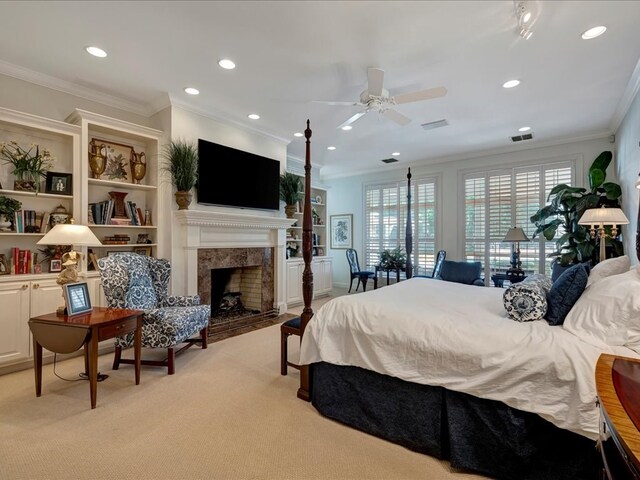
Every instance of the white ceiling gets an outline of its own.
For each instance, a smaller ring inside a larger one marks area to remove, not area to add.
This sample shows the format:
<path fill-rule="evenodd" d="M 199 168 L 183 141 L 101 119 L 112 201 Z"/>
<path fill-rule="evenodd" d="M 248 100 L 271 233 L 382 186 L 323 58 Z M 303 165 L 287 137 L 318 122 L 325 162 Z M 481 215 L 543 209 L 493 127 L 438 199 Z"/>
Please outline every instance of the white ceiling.
<path fill-rule="evenodd" d="M 611 132 L 626 106 L 622 96 L 635 88 L 632 74 L 640 56 L 640 1 L 528 1 L 534 8 L 533 37 L 526 41 L 517 35 L 513 1 L 499 1 L 381 1 L 137 2 L 0 2 L 0 63 L 0 73 L 17 66 L 78 85 L 78 91 L 92 90 L 121 98 L 135 109 L 150 112 L 168 93 L 174 101 L 291 141 L 289 154 L 304 158 L 304 139 L 294 138 L 292 133 L 303 130 L 307 117 L 312 121 L 312 161 L 321 165 L 324 176 L 384 167 L 380 160 L 399 150 L 401 162 L 434 162 L 512 147 L 510 138 L 522 126 L 532 126 L 535 140 L 520 147 Z M 414 120 L 404 128 L 372 112 L 357 121 L 349 133 L 335 128 L 360 109 L 356 107 L 322 105 L 311 100 L 356 101 L 366 86 L 367 66 L 385 69 L 385 86 L 392 95 L 444 85 L 449 93 L 443 98 L 396 106 L 396 110 Z M 579 34 L 595 25 L 607 25 L 607 33 L 596 39 L 584 42 Z M 83 52 L 87 45 L 96 45 L 108 51 L 107 59 L 97 59 Z M 448 127 L 425 132 L 419 124 L 447 118 Z M 233 59 L 238 67 L 232 71 L 220 70 L 216 61 L 224 56 Z M 512 77 L 521 80 L 521 86 L 506 91 L 500 85 Z M 185 86 L 197 87 L 202 93 L 193 98 L 182 91 Z M 256 111 L 262 117 L 251 122 L 245 115 Z"/>

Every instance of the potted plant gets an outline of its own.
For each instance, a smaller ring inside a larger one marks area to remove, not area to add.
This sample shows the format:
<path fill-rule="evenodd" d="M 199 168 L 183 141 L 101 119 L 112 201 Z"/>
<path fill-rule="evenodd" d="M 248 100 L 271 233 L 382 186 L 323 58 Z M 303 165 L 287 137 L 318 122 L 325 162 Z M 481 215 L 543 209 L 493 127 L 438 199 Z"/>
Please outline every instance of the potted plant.
<path fill-rule="evenodd" d="M 31 144 L 27 150 L 23 148 L 15 141 L 11 141 L 7 143 L 4 142 L 0 143 L 0 154 L 7 164 L 13 167 L 11 173 L 15 176 L 14 189 L 39 192 L 40 188 L 41 178 L 45 179 L 47 174 L 53 163 L 54 159 L 48 150 L 44 148 L 41 151 L 38 145 Z"/>
<path fill-rule="evenodd" d="M 296 204 L 302 197 L 303 187 L 302 178 L 299 176 L 289 172 L 286 172 L 280 176 L 280 199 L 285 202 L 285 211 L 287 218 L 293 218 L 296 208 Z"/>
<path fill-rule="evenodd" d="M 0 221 L 0 230 L 13 230 L 13 225 L 16 212 L 20 210 L 22 206 L 21 202 L 12 198 L 4 196 L 0 196 L 0 220 L 4 219 L 4 221 Z"/>
<path fill-rule="evenodd" d="M 191 191 L 196 184 L 198 179 L 198 150 L 196 144 L 182 139 L 172 141 L 164 146 L 163 154 L 166 164 L 162 169 L 170 175 L 172 183 L 176 189 L 175 196 L 179 209 L 188 209 L 192 199 L 192 195 Z"/>
<path fill-rule="evenodd" d="M 406 256 L 404 252 L 401 247 L 397 247 L 392 250 L 387 249 L 381 252 L 380 257 L 380 267 L 386 270 L 404 269 L 406 264 Z"/>
<path fill-rule="evenodd" d="M 591 238 L 588 227 L 577 224 L 585 210 L 602 206 L 619 207 L 619 199 L 622 193 L 621 188 L 617 183 L 605 182 L 606 176 L 606 170 L 612 159 L 611 151 L 604 151 L 596 158 L 590 168 L 589 173 L 590 190 L 583 188 L 560 184 L 554 187 L 550 192 L 548 198 L 549 204 L 539 210 L 529 219 L 536 227 L 533 237 L 542 234 L 548 240 L 553 240 L 560 229 L 562 233 L 555 241 L 557 250 L 547 256 L 555 258 L 553 265 L 554 270 L 558 271 L 575 263 L 588 262 L 596 263 L 597 248 L 595 239 Z M 608 246 L 613 249 L 616 255 L 621 255 L 623 250 L 621 242 L 615 238 L 607 237 L 606 241 Z"/>

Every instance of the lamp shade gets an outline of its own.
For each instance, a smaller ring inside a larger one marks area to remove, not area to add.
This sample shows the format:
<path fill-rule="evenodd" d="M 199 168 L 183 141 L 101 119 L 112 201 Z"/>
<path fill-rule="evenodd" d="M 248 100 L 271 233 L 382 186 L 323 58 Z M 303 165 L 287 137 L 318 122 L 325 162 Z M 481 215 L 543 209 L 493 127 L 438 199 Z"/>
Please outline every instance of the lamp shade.
<path fill-rule="evenodd" d="M 580 225 L 622 225 L 629 224 L 629 221 L 621 209 L 617 208 L 606 208 L 603 206 L 600 208 L 594 208 L 586 210 L 578 222 Z"/>
<path fill-rule="evenodd" d="M 57 224 L 41 239 L 36 243 L 40 245 L 71 245 L 86 246 L 101 245 L 101 243 L 89 228 L 85 225 L 71 224 Z"/>
<path fill-rule="evenodd" d="M 503 240 L 505 242 L 515 242 L 528 241 L 530 240 L 526 235 L 521 227 L 511 227 L 507 232 Z"/>

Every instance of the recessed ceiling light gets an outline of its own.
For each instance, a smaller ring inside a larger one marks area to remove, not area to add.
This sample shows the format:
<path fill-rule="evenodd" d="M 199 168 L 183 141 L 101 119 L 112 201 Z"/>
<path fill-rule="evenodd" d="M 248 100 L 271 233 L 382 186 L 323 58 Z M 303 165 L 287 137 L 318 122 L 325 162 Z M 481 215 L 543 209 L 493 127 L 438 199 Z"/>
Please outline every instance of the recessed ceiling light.
<path fill-rule="evenodd" d="M 335 146 L 330 146 L 328 147 L 327 148 L 327 149 L 332 151 L 337 149 L 336 148 Z"/>
<path fill-rule="evenodd" d="M 187 87 L 185 88 L 184 89 L 185 93 L 189 94 L 190 95 L 197 95 L 200 93 L 198 89 L 191 87 Z"/>
<path fill-rule="evenodd" d="M 390 155 L 395 156 L 399 156 L 400 154 L 400 152 L 394 152 Z"/>
<path fill-rule="evenodd" d="M 103 50 L 97 47 L 93 46 L 88 46 L 87 48 L 86 46 L 86 51 L 90 54 L 97 57 L 102 58 L 107 57 L 107 53 Z"/>
<path fill-rule="evenodd" d="M 236 67 L 235 63 L 232 60 L 224 58 L 226 59 L 219 59 L 218 64 L 221 68 L 230 70 L 235 68 Z"/>
<path fill-rule="evenodd" d="M 257 120 L 261 118 L 260 117 L 258 114 L 251 113 L 253 114 L 249 114 L 248 117 L 249 118 L 253 120 Z"/>
<path fill-rule="evenodd" d="M 348 131 L 352 129 L 353 127 L 350 125 L 346 125 L 340 128 L 344 131 Z"/>
<path fill-rule="evenodd" d="M 526 126 L 524 127 L 522 127 L 517 130 L 520 132 L 526 132 L 532 129 L 530 128 L 532 127 Z"/>
<path fill-rule="evenodd" d="M 512 88 L 517 86 L 521 83 L 519 82 L 521 81 L 513 79 L 515 80 L 510 80 L 506 82 L 502 85 L 504 89 L 505 88 Z"/>
<path fill-rule="evenodd" d="M 294 137 L 303 137 L 303 133 L 299 132 L 295 132 L 297 133 L 294 133 Z"/>
<path fill-rule="evenodd" d="M 603 34 L 604 34 L 607 29 L 605 26 L 598 26 L 591 28 L 582 33 L 581 38 L 586 40 L 595 38 Z"/>

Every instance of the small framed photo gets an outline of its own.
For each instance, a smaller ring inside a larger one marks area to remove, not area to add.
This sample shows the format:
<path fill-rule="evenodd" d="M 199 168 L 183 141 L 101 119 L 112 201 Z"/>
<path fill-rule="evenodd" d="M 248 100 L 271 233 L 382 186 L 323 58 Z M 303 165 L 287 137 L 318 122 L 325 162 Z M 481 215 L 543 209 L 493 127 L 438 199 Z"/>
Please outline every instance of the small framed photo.
<path fill-rule="evenodd" d="M 136 247 L 138 248 L 134 248 L 133 252 L 144 256 L 151 256 L 152 249 L 150 248 L 152 247 Z"/>
<path fill-rule="evenodd" d="M 78 283 L 72 283 L 63 285 L 64 294 L 68 316 L 70 316 L 88 312 L 92 310 L 91 302 L 88 290 L 88 286 L 86 282 L 82 282 Z"/>
<path fill-rule="evenodd" d="M 62 270 L 62 260 L 60 259 L 51 259 L 50 261 L 49 268 L 49 272 L 61 272 Z"/>
<path fill-rule="evenodd" d="M 0 254 L 0 275 L 10 274 L 10 268 L 9 263 L 5 255 L 6 254 Z"/>
<path fill-rule="evenodd" d="M 330 249 L 345 249 L 352 248 L 353 240 L 353 214 L 343 214 L 341 215 L 332 215 L 330 218 Z"/>
<path fill-rule="evenodd" d="M 53 172 L 49 171 L 46 177 L 45 193 L 53 194 L 66 195 L 72 195 L 72 174 L 66 173 Z"/>

